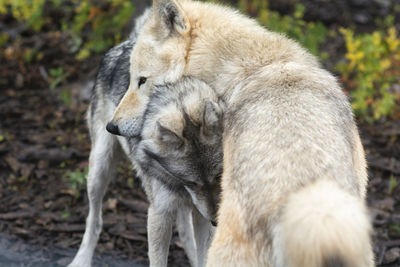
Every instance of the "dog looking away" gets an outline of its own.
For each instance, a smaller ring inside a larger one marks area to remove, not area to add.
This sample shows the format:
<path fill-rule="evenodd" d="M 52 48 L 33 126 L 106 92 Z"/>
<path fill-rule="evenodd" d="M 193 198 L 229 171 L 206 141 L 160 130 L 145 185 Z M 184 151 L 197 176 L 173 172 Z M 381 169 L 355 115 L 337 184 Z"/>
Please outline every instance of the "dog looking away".
<path fill-rule="evenodd" d="M 223 104 L 217 99 L 214 91 L 204 83 L 192 78 L 185 77 L 176 84 L 167 84 L 163 86 L 157 86 L 151 98 L 143 118 L 144 122 L 142 128 L 141 137 L 135 157 L 141 168 L 148 176 L 165 182 L 172 190 L 179 189 L 183 186 L 192 198 L 194 204 L 203 216 L 215 224 L 220 187 L 220 177 L 222 173 L 222 142 L 223 120 Z M 171 176 L 176 180 L 172 182 Z"/>
<path fill-rule="evenodd" d="M 365 205 L 367 177 L 364 153 L 349 101 L 333 76 L 322 68 L 316 59 L 298 44 L 282 35 L 265 30 L 254 21 L 230 9 L 215 4 L 192 1 L 153 0 L 153 16 L 145 24 L 131 55 L 130 86 L 117 108 L 110 122 L 122 135 L 131 136 L 134 131 L 125 125 L 133 125 L 142 119 L 153 85 L 174 82 L 185 76 L 192 76 L 209 84 L 226 103 L 223 140 L 224 168 L 222 179 L 222 197 L 218 217 L 218 225 L 208 258 L 208 266 L 233 266 L 316 267 L 338 265 L 352 267 L 374 266 L 370 235 L 371 228 Z"/>
<path fill-rule="evenodd" d="M 141 135 L 134 158 L 139 166 L 142 183 L 150 202 L 148 213 L 148 229 L 150 262 L 152 266 L 166 266 L 167 254 L 174 221 L 178 219 L 178 230 L 185 250 L 193 266 L 205 266 L 207 251 L 211 243 L 214 230 L 210 223 L 215 224 L 220 192 L 220 177 L 222 173 L 222 156 L 223 106 L 217 102 L 215 92 L 203 82 L 189 78 L 184 78 L 177 83 L 156 87 L 146 110 Z"/>

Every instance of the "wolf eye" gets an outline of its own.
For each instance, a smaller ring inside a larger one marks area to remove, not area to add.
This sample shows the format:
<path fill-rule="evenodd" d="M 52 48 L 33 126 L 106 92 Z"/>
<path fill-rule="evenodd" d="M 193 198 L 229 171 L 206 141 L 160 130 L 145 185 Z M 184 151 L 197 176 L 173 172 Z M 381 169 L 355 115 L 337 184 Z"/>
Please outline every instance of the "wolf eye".
<path fill-rule="evenodd" d="M 140 77 L 138 83 L 138 87 L 139 87 L 147 81 L 147 78 L 145 77 Z"/>

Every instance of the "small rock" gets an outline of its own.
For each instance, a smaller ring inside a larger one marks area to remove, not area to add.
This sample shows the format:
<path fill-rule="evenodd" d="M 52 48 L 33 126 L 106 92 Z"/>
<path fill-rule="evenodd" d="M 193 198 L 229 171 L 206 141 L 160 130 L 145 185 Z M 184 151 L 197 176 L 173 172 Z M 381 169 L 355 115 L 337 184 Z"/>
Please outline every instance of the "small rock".
<path fill-rule="evenodd" d="M 35 165 L 33 164 L 23 164 L 21 169 L 21 173 L 22 177 L 29 178 L 33 172 L 35 167 Z"/>
<path fill-rule="evenodd" d="M 14 174 L 19 174 L 20 169 L 22 168 L 23 164 L 18 161 L 18 160 L 11 156 L 6 156 L 5 159 L 6 162 L 12 170 Z"/>
<path fill-rule="evenodd" d="M 393 93 L 395 93 L 400 94 L 400 85 L 398 84 L 394 84 L 390 87 L 390 91 Z"/>
<path fill-rule="evenodd" d="M 14 60 L 15 58 L 16 51 L 15 50 L 13 47 L 7 47 L 4 52 L 6 59 L 10 60 Z"/>
<path fill-rule="evenodd" d="M 106 244 L 105 242 L 105 247 L 106 249 L 111 251 L 112 250 L 114 249 L 114 243 L 112 242 L 107 242 Z"/>
<path fill-rule="evenodd" d="M 359 12 L 354 15 L 354 21 L 360 24 L 366 24 L 370 22 L 371 21 L 371 17 L 365 12 Z"/>
<path fill-rule="evenodd" d="M 378 200 L 374 203 L 373 204 L 374 207 L 383 211 L 385 211 L 392 212 L 394 209 L 395 202 L 393 198 L 391 198 L 387 197 L 387 198 L 380 200 Z"/>
<path fill-rule="evenodd" d="M 374 0 L 375 3 L 379 6 L 383 8 L 389 8 L 391 6 L 391 2 L 393 1 L 390 0 Z"/>
<path fill-rule="evenodd" d="M 384 256 L 383 263 L 386 264 L 392 263 L 400 259 L 400 248 L 396 247 L 387 251 Z"/>
<path fill-rule="evenodd" d="M 36 177 L 39 179 L 40 179 L 46 176 L 47 175 L 47 171 L 43 170 L 35 170 L 34 172 Z"/>
<path fill-rule="evenodd" d="M 57 264 L 62 266 L 66 266 L 68 264 L 72 261 L 72 258 L 68 257 L 64 257 L 66 258 L 62 258 L 57 261 Z"/>
<path fill-rule="evenodd" d="M 115 210 L 117 206 L 118 200 L 114 198 L 109 198 L 111 199 L 108 199 L 106 207 L 106 209 L 113 210 Z"/>
<path fill-rule="evenodd" d="M 16 76 L 15 83 L 15 87 L 18 88 L 22 88 L 24 85 L 24 78 L 22 74 L 20 73 L 19 72 Z"/>
<path fill-rule="evenodd" d="M 46 169 L 50 166 L 50 162 L 47 160 L 40 160 L 38 164 L 38 168 L 41 169 Z"/>

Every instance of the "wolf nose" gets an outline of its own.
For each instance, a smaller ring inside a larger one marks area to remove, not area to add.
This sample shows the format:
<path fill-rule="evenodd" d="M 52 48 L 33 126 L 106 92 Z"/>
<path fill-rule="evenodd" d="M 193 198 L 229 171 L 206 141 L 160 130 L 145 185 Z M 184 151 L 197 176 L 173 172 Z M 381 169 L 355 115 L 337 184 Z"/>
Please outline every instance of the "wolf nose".
<path fill-rule="evenodd" d="M 211 224 L 215 227 L 217 226 L 217 222 L 215 220 L 211 220 Z"/>
<path fill-rule="evenodd" d="M 106 127 L 106 130 L 111 133 L 116 135 L 120 135 L 120 133 L 118 127 L 118 126 L 111 122 L 109 122 Z"/>

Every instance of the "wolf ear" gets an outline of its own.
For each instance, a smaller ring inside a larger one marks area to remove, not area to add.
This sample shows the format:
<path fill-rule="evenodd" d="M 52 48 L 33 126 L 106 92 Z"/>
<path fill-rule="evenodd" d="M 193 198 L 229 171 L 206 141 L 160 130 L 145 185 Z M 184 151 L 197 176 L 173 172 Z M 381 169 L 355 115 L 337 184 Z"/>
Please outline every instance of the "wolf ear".
<path fill-rule="evenodd" d="M 203 116 L 203 125 L 202 129 L 204 136 L 209 137 L 211 137 L 216 135 L 220 135 L 222 131 L 222 126 L 223 112 L 221 108 L 218 104 L 213 101 L 209 100 L 205 100 L 205 106 Z"/>
<path fill-rule="evenodd" d="M 181 148 L 184 144 L 184 141 L 180 138 L 178 134 L 168 127 L 166 123 L 161 119 L 160 118 L 157 122 L 158 139 L 162 142 L 166 144 L 167 146 L 177 150 Z"/>
<path fill-rule="evenodd" d="M 187 18 L 184 13 L 179 3 L 175 0 L 153 0 L 153 15 L 154 19 L 160 28 L 161 26 L 163 31 L 164 30 L 167 36 L 174 31 L 182 35 L 186 34 L 190 29 L 190 25 Z"/>

